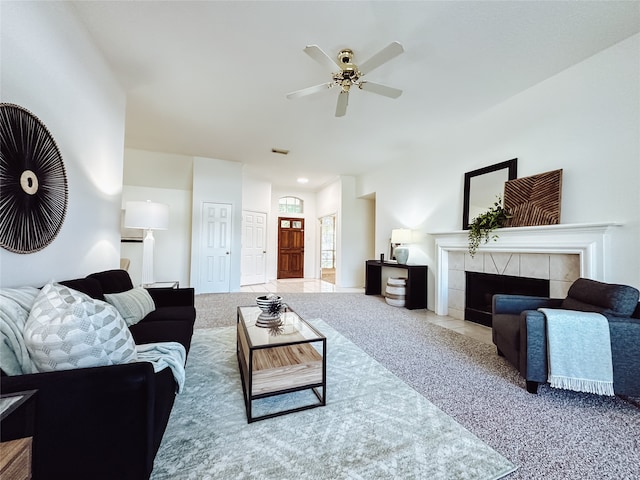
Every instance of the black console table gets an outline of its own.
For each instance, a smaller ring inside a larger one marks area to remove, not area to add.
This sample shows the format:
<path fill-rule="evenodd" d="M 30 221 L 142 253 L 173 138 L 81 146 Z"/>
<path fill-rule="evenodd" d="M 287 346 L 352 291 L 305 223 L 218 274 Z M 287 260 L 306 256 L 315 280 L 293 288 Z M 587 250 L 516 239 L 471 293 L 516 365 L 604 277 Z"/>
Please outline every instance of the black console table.
<path fill-rule="evenodd" d="M 398 268 L 407 270 L 407 275 L 405 301 L 406 308 L 411 309 L 427 308 L 427 277 L 428 267 L 425 265 L 408 265 L 389 262 L 381 262 L 377 260 L 366 260 L 365 295 L 380 295 L 382 292 L 382 267 Z"/>

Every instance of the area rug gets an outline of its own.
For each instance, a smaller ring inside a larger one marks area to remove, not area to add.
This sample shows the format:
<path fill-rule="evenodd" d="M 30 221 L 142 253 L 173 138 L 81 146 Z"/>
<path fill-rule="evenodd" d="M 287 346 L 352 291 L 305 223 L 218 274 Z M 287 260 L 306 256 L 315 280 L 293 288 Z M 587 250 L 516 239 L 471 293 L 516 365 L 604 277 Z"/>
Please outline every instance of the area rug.
<path fill-rule="evenodd" d="M 178 396 L 155 463 L 152 479 L 237 479 L 248 478 L 281 480 L 356 479 L 498 479 L 515 470 L 513 464 L 436 407 L 352 343 L 321 320 L 312 320 L 313 325 L 327 337 L 327 406 L 247 424 L 236 354 L 235 326 L 195 330 L 188 362 L 185 391 Z"/>

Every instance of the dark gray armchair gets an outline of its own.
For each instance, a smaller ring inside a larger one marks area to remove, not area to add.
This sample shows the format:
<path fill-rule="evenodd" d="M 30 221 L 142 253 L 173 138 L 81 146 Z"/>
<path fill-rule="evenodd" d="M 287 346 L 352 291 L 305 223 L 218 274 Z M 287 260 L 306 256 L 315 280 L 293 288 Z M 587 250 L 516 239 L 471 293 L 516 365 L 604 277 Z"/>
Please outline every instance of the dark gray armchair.
<path fill-rule="evenodd" d="M 537 394 L 538 384 L 547 382 L 548 371 L 547 356 L 546 321 L 544 314 L 537 308 L 550 308 L 601 313 L 608 318 L 612 353 L 614 388 L 616 395 L 640 396 L 640 316 L 639 291 L 631 286 L 609 284 L 581 278 L 573 283 L 565 299 L 498 294 L 493 296 L 492 327 L 492 337 L 499 355 L 503 356 L 517 368 L 526 381 L 527 391 Z"/>

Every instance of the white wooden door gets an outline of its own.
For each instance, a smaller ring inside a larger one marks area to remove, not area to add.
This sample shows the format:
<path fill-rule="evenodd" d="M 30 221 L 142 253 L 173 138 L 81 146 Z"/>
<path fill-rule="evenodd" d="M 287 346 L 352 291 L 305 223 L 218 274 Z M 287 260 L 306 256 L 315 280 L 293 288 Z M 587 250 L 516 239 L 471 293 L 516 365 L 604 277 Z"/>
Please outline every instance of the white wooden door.
<path fill-rule="evenodd" d="M 204 202 L 202 208 L 200 256 L 199 293 L 222 293 L 230 291 L 230 268 L 232 205 Z"/>
<path fill-rule="evenodd" d="M 267 216 L 265 212 L 243 211 L 242 242 L 241 279 L 241 285 L 249 285 L 266 283 L 266 222 Z"/>

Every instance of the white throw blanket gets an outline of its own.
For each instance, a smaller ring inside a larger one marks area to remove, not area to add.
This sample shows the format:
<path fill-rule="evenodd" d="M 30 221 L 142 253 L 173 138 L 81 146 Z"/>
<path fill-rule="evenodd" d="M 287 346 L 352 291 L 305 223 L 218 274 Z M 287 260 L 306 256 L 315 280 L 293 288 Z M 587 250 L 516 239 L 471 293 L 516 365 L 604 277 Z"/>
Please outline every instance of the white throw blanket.
<path fill-rule="evenodd" d="M 0 288 L 0 366 L 7 375 L 17 375 L 34 373 L 37 371 L 31 360 L 23 335 L 26 322 L 33 304 L 39 292 L 36 287 L 23 287 L 19 288 Z"/>
<path fill-rule="evenodd" d="M 547 332 L 548 360 L 548 381 L 552 387 L 603 395 L 614 395 L 612 362 L 609 327 L 607 319 L 603 315 L 596 313 L 542 308 L 538 310 L 546 316 Z"/>
<path fill-rule="evenodd" d="M 182 344 L 175 342 L 164 342 L 160 343 L 142 344 L 136 346 L 138 357 L 138 361 L 146 361 L 152 363 L 155 372 L 158 372 L 168 367 L 171 368 L 174 377 L 178 386 L 178 394 L 183 390 L 185 378 L 185 373 L 186 351 Z"/>

